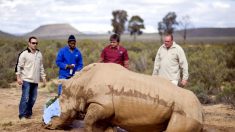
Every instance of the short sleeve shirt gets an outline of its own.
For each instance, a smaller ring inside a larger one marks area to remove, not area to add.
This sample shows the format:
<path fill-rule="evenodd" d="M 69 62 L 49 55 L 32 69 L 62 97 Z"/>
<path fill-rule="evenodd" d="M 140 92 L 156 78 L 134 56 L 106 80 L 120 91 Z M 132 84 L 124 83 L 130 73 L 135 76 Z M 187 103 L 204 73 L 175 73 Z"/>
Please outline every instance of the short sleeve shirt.
<path fill-rule="evenodd" d="M 101 54 L 101 58 L 103 58 L 103 62 L 106 63 L 116 63 L 121 65 L 124 66 L 124 61 L 128 61 L 129 59 L 127 51 L 125 48 L 119 45 L 116 47 L 111 47 L 111 45 L 108 45 L 108 46 L 104 48 Z"/>

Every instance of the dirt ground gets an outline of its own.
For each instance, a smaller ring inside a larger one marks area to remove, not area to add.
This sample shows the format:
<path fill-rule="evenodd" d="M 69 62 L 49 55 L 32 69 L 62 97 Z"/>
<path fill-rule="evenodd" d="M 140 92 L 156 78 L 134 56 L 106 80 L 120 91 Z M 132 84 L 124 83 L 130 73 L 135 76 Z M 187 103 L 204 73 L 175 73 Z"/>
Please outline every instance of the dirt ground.
<path fill-rule="evenodd" d="M 32 119 L 29 119 L 22 121 L 18 119 L 18 107 L 20 99 L 21 93 L 21 88 L 15 84 L 11 86 L 15 88 L 11 88 L 5 89 L 0 88 L 0 132 L 58 132 L 56 131 L 61 132 L 66 130 L 48 130 L 43 128 L 42 121 L 43 107 L 46 101 L 50 98 L 55 96 L 55 94 L 50 94 L 47 89 L 48 88 L 39 88 L 38 93 L 38 97 L 35 106 L 34 106 Z M 218 104 L 214 105 L 209 105 L 203 106 L 205 116 L 204 127 L 204 131 L 213 132 L 235 132 L 235 110 L 233 109 L 228 105 L 221 104 Z M 82 128 L 75 127 L 75 128 L 65 131 L 78 131 L 82 132 Z M 76 123 L 75 121 L 75 125 L 76 127 Z"/>

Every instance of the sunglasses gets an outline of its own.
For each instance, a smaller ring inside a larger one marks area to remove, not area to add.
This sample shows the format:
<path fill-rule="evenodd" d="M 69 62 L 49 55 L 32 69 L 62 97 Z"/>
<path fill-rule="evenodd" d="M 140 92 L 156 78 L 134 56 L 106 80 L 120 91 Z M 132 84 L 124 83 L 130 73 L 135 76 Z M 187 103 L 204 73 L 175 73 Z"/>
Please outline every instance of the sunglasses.
<path fill-rule="evenodd" d="M 31 42 L 31 44 L 37 45 L 39 43 L 37 42 Z"/>

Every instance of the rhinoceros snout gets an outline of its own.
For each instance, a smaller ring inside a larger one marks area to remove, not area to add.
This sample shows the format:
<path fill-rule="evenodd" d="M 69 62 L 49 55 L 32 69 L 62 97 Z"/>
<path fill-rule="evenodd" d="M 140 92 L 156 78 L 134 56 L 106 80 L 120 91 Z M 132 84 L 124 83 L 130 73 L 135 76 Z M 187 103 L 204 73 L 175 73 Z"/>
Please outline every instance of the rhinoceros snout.
<path fill-rule="evenodd" d="M 59 117 L 53 117 L 50 122 L 51 123 L 45 124 L 44 123 L 44 128 L 53 130 L 56 129 L 62 128 L 60 127 L 64 124 L 63 123 Z"/>

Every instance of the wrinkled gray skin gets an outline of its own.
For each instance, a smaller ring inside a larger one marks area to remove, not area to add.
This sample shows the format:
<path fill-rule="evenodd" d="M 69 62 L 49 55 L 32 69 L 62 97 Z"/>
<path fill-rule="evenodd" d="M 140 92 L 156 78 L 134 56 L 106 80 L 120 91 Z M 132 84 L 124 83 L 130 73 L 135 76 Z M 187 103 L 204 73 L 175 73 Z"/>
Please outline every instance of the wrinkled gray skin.
<path fill-rule="evenodd" d="M 119 126 L 130 132 L 158 132 L 162 131 L 171 132 L 198 132 L 202 130 L 203 116 L 201 104 L 192 92 L 178 87 L 172 84 L 168 81 L 162 78 L 139 74 L 128 70 L 117 64 L 101 63 L 95 63 L 87 66 L 80 72 L 76 74 L 73 78 L 63 82 L 63 92 L 60 98 L 60 103 L 62 112 L 60 117 L 55 117 L 47 127 L 53 129 L 69 124 L 82 113 L 86 113 L 84 118 L 85 126 L 84 128 L 85 132 L 100 131 L 116 131 L 115 126 Z"/>

